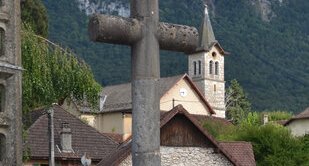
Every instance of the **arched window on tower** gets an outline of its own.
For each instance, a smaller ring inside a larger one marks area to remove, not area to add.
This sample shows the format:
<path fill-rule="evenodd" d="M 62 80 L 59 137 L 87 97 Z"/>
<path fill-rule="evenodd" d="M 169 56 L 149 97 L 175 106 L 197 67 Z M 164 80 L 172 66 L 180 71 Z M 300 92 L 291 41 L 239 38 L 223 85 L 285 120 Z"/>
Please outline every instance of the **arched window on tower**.
<path fill-rule="evenodd" d="M 198 74 L 201 75 L 202 65 L 201 66 L 201 61 L 199 59 L 198 64 Z"/>
<path fill-rule="evenodd" d="M 209 64 L 209 74 L 213 74 L 213 61 L 210 61 Z"/>
<path fill-rule="evenodd" d="M 4 29 L 0 27 L 0 56 L 4 55 L 4 48 L 5 50 L 4 45 L 5 47 L 4 43 L 5 33 Z"/>
<path fill-rule="evenodd" d="M 196 61 L 193 62 L 194 70 L 194 75 L 198 74 L 197 73 L 197 65 Z"/>
<path fill-rule="evenodd" d="M 219 75 L 219 62 L 215 62 L 215 75 Z"/>
<path fill-rule="evenodd" d="M 6 138 L 4 134 L 0 133 L 0 161 L 3 161 L 6 151 Z"/>

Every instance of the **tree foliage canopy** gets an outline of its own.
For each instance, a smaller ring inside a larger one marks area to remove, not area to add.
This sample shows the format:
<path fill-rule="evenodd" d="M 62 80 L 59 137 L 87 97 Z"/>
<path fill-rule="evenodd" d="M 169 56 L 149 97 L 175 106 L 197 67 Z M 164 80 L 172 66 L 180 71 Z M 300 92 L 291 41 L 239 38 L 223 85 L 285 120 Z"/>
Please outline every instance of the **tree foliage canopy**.
<path fill-rule="evenodd" d="M 97 105 L 98 97 L 101 87 L 95 80 L 93 75 L 88 65 L 83 61 L 75 57 L 73 53 L 68 50 L 65 50 L 43 38 L 44 37 L 37 36 L 33 30 L 28 26 L 24 26 L 22 33 L 22 65 L 25 70 L 23 73 L 23 81 L 22 85 L 23 91 L 23 111 L 27 112 L 32 109 L 38 107 L 51 104 L 67 98 L 72 98 L 75 100 L 86 100 L 94 106 Z"/>
<path fill-rule="evenodd" d="M 244 127 L 240 130 L 238 130 L 238 134 L 236 134 L 236 140 L 247 141 L 252 142 L 254 150 L 255 158 L 257 161 L 258 165 L 268 166 L 271 165 L 275 166 L 276 165 L 288 166 L 309 165 L 309 158 L 308 154 L 309 150 L 304 147 L 308 147 L 309 144 L 303 140 L 305 138 L 294 138 L 288 129 L 282 126 L 273 124 L 268 124 L 261 126 L 252 126 Z"/>
<path fill-rule="evenodd" d="M 250 112 L 247 118 L 245 119 L 239 124 L 235 126 L 223 126 L 219 123 L 206 121 L 204 123 L 204 127 L 214 136 L 219 140 L 228 141 L 246 141 L 252 144 L 256 162 L 258 166 L 290 166 L 309 165 L 309 135 L 302 137 L 293 137 L 288 129 L 282 126 L 275 123 L 269 123 L 265 125 L 261 125 L 259 116 L 257 112 Z"/>
<path fill-rule="evenodd" d="M 235 79 L 230 82 L 230 86 L 229 87 L 226 91 L 226 100 L 227 118 L 233 120 L 233 122 L 237 124 L 241 122 L 242 120 L 246 118 L 248 114 L 251 110 L 251 105 L 243 89 L 237 81 L 236 79 Z"/>
<path fill-rule="evenodd" d="M 48 20 L 47 13 L 46 9 L 41 0 L 26 0 L 21 3 L 21 17 L 23 22 L 31 26 L 34 32 L 37 34 L 46 38 L 48 35 Z"/>

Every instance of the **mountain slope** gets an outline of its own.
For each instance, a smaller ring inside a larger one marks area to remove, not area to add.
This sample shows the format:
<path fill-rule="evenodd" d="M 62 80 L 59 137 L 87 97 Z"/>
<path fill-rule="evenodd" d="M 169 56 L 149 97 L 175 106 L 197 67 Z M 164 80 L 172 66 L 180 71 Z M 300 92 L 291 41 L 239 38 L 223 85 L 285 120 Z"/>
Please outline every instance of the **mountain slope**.
<path fill-rule="evenodd" d="M 309 105 L 309 61 L 309 1 L 305 0 L 208 0 L 211 11 L 213 28 L 217 39 L 225 49 L 231 53 L 226 59 L 226 81 L 237 78 L 248 94 L 249 98 L 256 110 L 273 109 L 286 109 L 290 111 L 299 112 Z M 90 42 L 87 35 L 87 15 L 96 12 L 127 16 L 129 6 L 125 0 L 85 0 L 63 1 L 43 0 L 48 10 L 50 26 L 49 33 L 49 39 L 71 48 L 91 66 L 98 81 L 104 85 L 126 82 L 130 81 L 130 47 Z M 175 23 L 185 24 L 198 27 L 202 14 L 202 2 L 198 0 L 178 0 L 177 2 L 170 0 L 160 0 L 160 20 Z M 161 76 L 169 76 L 187 72 L 187 57 L 180 53 L 161 51 Z"/>

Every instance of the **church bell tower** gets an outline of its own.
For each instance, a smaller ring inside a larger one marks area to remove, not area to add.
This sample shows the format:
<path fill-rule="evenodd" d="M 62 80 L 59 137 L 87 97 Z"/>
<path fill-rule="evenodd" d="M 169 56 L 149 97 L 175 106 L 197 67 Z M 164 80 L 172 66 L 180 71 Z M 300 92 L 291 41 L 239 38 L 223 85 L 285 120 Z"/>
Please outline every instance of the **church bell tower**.
<path fill-rule="evenodd" d="M 211 24 L 208 12 L 207 6 L 205 5 L 204 15 L 199 32 L 199 46 L 195 52 L 189 55 L 188 60 L 188 73 L 189 75 L 202 93 L 211 106 L 214 111 L 217 112 L 215 116 L 225 118 L 225 91 L 224 68 L 224 57 L 226 53 L 215 38 L 213 30 Z"/>
<path fill-rule="evenodd" d="M 0 0 L 0 166 L 18 166 L 22 165 L 22 115 L 22 109 L 21 105 L 22 101 L 21 96 L 21 78 L 22 70 L 21 65 L 20 26 L 20 0 Z"/>

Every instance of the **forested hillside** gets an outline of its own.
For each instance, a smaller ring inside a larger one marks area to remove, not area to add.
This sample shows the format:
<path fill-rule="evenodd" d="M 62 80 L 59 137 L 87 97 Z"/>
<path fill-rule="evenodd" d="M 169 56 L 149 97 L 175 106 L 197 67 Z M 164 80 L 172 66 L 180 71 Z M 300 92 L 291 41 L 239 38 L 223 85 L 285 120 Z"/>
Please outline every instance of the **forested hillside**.
<path fill-rule="evenodd" d="M 244 88 L 255 110 L 274 109 L 284 109 L 289 111 L 298 112 L 309 106 L 309 12 L 309 0 L 267 0 L 268 3 L 264 4 L 259 0 L 208 0 L 210 8 L 213 28 L 217 39 L 226 51 L 232 53 L 226 57 L 225 71 L 226 81 L 236 78 Z M 89 42 L 87 31 L 88 15 L 91 11 L 105 13 L 127 15 L 128 0 L 79 0 L 65 1 L 43 0 L 48 12 L 49 20 L 49 39 L 72 49 L 90 65 L 98 81 L 104 85 L 126 82 L 130 81 L 130 52 L 129 47 Z M 160 20 L 169 22 L 185 24 L 198 27 L 202 16 L 203 9 L 201 0 L 160 0 Z M 187 58 L 184 54 L 161 51 L 161 77 L 170 76 L 187 72 Z"/>

